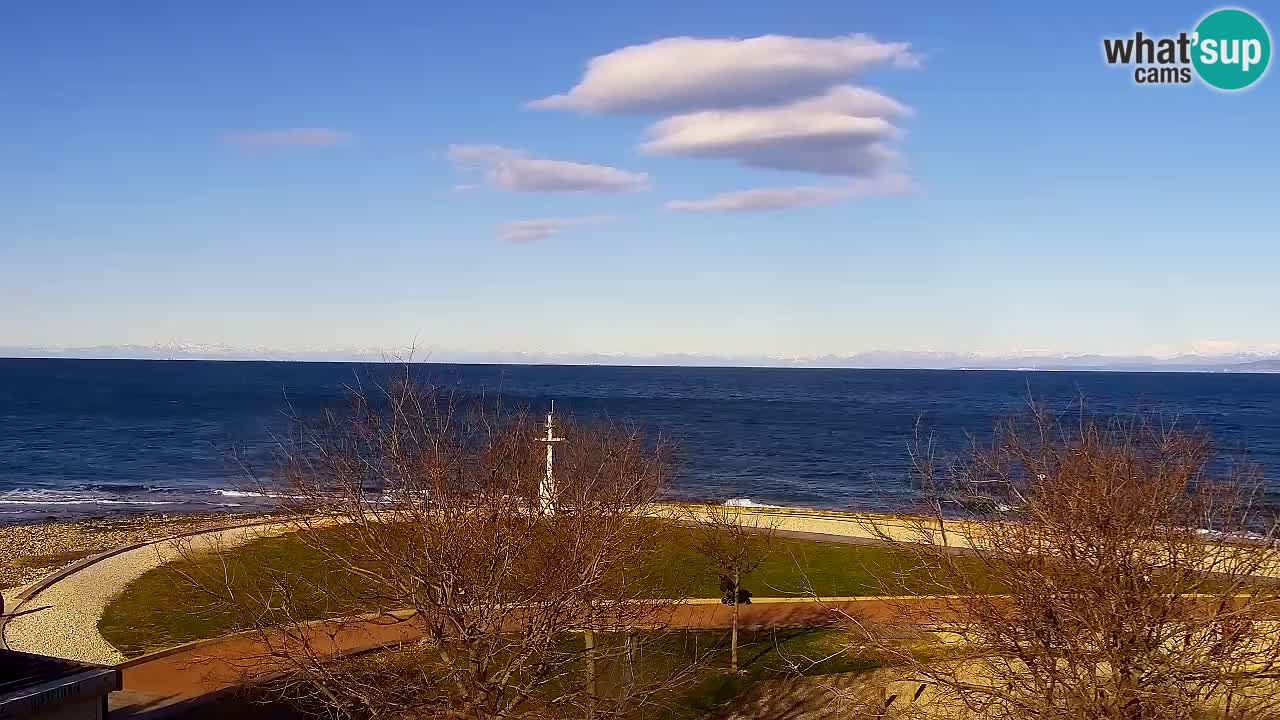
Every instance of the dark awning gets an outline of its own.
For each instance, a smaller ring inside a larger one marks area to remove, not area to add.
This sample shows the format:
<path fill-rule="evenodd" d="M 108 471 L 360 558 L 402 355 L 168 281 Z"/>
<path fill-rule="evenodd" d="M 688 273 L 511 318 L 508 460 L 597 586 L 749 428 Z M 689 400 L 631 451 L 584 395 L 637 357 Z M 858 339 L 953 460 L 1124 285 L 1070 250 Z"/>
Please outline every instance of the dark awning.
<path fill-rule="evenodd" d="M 0 649 L 0 719 L 19 718 L 82 700 L 103 696 L 120 688 L 121 678 L 118 669 L 56 658 Z"/>

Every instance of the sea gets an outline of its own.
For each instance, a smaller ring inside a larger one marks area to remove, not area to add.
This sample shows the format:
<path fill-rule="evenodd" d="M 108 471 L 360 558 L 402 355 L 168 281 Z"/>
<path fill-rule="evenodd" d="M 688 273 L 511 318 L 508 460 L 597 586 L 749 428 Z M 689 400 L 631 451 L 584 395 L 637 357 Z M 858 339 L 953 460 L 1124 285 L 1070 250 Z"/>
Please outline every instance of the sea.
<path fill-rule="evenodd" d="M 890 509 L 908 506 L 918 494 L 911 477 L 911 452 L 917 427 L 927 428 L 944 459 L 989 434 L 994 420 L 1025 410 L 1032 399 L 1067 410 L 1083 398 L 1090 412 L 1102 415 L 1147 412 L 1183 428 L 1210 431 L 1225 457 L 1257 464 L 1268 478 L 1271 496 L 1280 498 L 1280 374 L 1233 374 L 488 365 L 421 364 L 412 369 L 424 379 L 462 394 L 482 393 L 543 412 L 553 400 L 558 413 L 632 421 L 676 444 L 679 470 L 673 497 L 721 502 L 841 509 Z M 293 416 L 309 417 L 341 404 L 351 387 L 381 380 L 402 368 L 383 364 L 264 362 L 37 359 L 0 359 L 0 523 L 77 519 L 149 512 L 235 512 L 261 509 L 266 500 L 244 490 L 247 479 L 231 457 L 237 455 L 266 468 Z"/>

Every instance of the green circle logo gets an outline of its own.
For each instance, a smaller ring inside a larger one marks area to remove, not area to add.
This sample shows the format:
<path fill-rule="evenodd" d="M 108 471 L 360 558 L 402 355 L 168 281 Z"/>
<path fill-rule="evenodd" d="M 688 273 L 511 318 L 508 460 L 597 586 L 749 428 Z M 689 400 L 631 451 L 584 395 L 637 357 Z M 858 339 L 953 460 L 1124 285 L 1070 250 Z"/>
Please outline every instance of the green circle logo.
<path fill-rule="evenodd" d="M 1195 30 L 1192 61 L 1201 79 L 1214 88 L 1230 91 L 1243 89 L 1250 86 L 1262 77 L 1268 66 L 1271 54 L 1271 41 L 1267 29 L 1259 19 L 1244 10 L 1228 8 L 1214 11 L 1201 20 Z"/>

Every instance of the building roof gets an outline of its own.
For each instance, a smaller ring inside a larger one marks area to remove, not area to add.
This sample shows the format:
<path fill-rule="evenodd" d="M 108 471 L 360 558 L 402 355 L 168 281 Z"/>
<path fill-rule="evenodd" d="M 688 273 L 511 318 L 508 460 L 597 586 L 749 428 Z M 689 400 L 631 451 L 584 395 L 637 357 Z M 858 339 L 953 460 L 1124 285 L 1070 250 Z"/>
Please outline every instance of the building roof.
<path fill-rule="evenodd" d="M 0 719 L 19 717 L 41 710 L 92 697 L 99 697 L 120 688 L 120 672 L 116 669 L 57 658 L 0 649 Z"/>

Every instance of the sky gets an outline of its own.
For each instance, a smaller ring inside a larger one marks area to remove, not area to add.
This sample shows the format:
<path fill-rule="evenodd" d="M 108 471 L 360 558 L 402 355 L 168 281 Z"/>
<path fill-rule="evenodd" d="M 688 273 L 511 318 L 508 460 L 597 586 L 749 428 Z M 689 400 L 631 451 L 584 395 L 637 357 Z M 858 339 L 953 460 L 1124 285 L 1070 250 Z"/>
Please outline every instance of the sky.
<path fill-rule="evenodd" d="M 894 351 L 1174 354 L 1280 350 L 1280 208 L 1275 181 L 1280 159 L 1280 78 L 1273 72 L 1247 91 L 1227 94 L 1202 85 L 1145 87 L 1102 60 L 1102 37 L 1187 31 L 1215 5 L 1183 2 L 793 2 L 498 3 L 332 2 L 105 3 L 16 0 L 0 6 L 0 346 L 64 348 L 182 342 L 285 349 L 417 347 L 423 351 L 808 356 Z M 1276 24 L 1280 7 L 1258 3 L 1252 10 Z"/>

